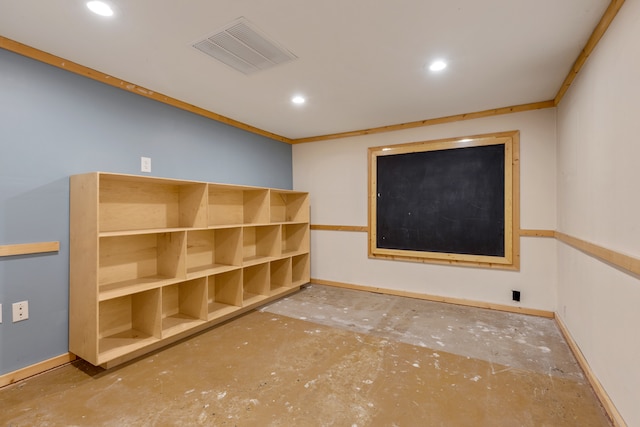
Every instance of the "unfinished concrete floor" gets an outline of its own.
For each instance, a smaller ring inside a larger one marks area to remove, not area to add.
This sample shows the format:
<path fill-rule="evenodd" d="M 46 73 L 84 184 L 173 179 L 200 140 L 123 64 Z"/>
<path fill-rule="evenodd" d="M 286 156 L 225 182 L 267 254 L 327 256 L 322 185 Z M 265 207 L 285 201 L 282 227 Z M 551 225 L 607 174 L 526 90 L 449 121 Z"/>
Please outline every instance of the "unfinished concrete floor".
<path fill-rule="evenodd" d="M 0 426 L 333 426 L 607 426 L 611 424 L 552 320 L 342 289 L 312 285 L 295 294 L 180 343 L 126 365 L 105 371 L 80 361 L 0 389 Z"/>

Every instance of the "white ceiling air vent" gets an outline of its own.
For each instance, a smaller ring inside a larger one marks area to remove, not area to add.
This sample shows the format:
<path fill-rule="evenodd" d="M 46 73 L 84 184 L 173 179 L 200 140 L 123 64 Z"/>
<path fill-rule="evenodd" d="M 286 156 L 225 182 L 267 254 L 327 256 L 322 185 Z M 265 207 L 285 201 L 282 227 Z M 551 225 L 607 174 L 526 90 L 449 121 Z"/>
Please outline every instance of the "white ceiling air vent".
<path fill-rule="evenodd" d="M 206 54 L 247 75 L 262 70 L 297 59 L 295 55 L 282 47 L 262 34 L 252 25 L 245 18 L 241 17 L 214 34 L 193 44 L 195 48 Z"/>

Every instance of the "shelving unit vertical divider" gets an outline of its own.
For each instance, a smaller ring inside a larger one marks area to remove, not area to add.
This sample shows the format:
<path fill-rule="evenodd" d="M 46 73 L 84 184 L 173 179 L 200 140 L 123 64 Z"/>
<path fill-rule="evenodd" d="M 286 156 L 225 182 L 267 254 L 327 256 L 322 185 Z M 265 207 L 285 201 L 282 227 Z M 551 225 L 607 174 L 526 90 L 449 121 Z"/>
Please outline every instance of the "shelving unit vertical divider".
<path fill-rule="evenodd" d="M 161 328 L 161 298 L 160 289 L 154 289 L 145 292 L 137 293 L 131 295 L 131 326 L 126 325 L 127 329 L 124 330 L 125 336 L 128 338 L 129 331 L 134 334 L 132 338 L 138 338 L 134 332 L 139 330 L 153 338 L 160 339 L 162 331 Z"/>
<path fill-rule="evenodd" d="M 179 222 L 181 227 L 198 228 L 202 228 L 207 227 L 208 213 L 208 185 L 205 183 L 196 183 L 189 185 L 181 186 L 179 190 L 179 197 L 180 215 Z"/>
<path fill-rule="evenodd" d="M 99 238 L 99 190 L 98 185 L 99 175 L 95 173 L 73 176 L 70 180 L 70 286 L 69 303 L 70 307 L 69 318 L 69 348 L 71 352 L 82 357 L 94 365 L 98 364 L 99 315 L 98 308 L 98 260 L 99 252 L 98 248 Z"/>
<path fill-rule="evenodd" d="M 157 270 L 159 275 L 171 278 L 186 279 L 186 231 L 181 232 L 161 233 L 157 235 Z"/>

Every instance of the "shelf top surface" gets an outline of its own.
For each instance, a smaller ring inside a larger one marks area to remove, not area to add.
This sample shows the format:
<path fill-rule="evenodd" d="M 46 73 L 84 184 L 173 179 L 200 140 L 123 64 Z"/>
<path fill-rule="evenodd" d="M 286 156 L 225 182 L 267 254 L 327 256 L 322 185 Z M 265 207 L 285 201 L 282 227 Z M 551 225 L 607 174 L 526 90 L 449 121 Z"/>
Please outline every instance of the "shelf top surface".
<path fill-rule="evenodd" d="M 288 189 L 283 189 L 255 186 L 226 183 L 217 183 L 193 180 L 187 180 L 175 178 L 171 178 L 118 173 L 104 172 L 90 172 L 88 175 L 95 174 L 101 179 L 114 181 L 137 182 L 143 182 L 176 185 L 207 185 L 210 189 L 245 190 L 270 190 L 274 192 L 288 194 L 308 194 L 305 192 Z"/>

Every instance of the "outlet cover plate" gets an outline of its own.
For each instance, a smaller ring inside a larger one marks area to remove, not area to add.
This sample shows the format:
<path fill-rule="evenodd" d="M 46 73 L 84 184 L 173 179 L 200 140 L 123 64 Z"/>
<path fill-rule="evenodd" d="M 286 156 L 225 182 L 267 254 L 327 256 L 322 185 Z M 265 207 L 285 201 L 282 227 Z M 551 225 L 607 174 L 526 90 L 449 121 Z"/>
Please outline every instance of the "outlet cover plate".
<path fill-rule="evenodd" d="M 29 319 L 28 305 L 28 301 L 17 302 L 12 304 L 13 318 L 14 323 L 25 320 Z"/>

